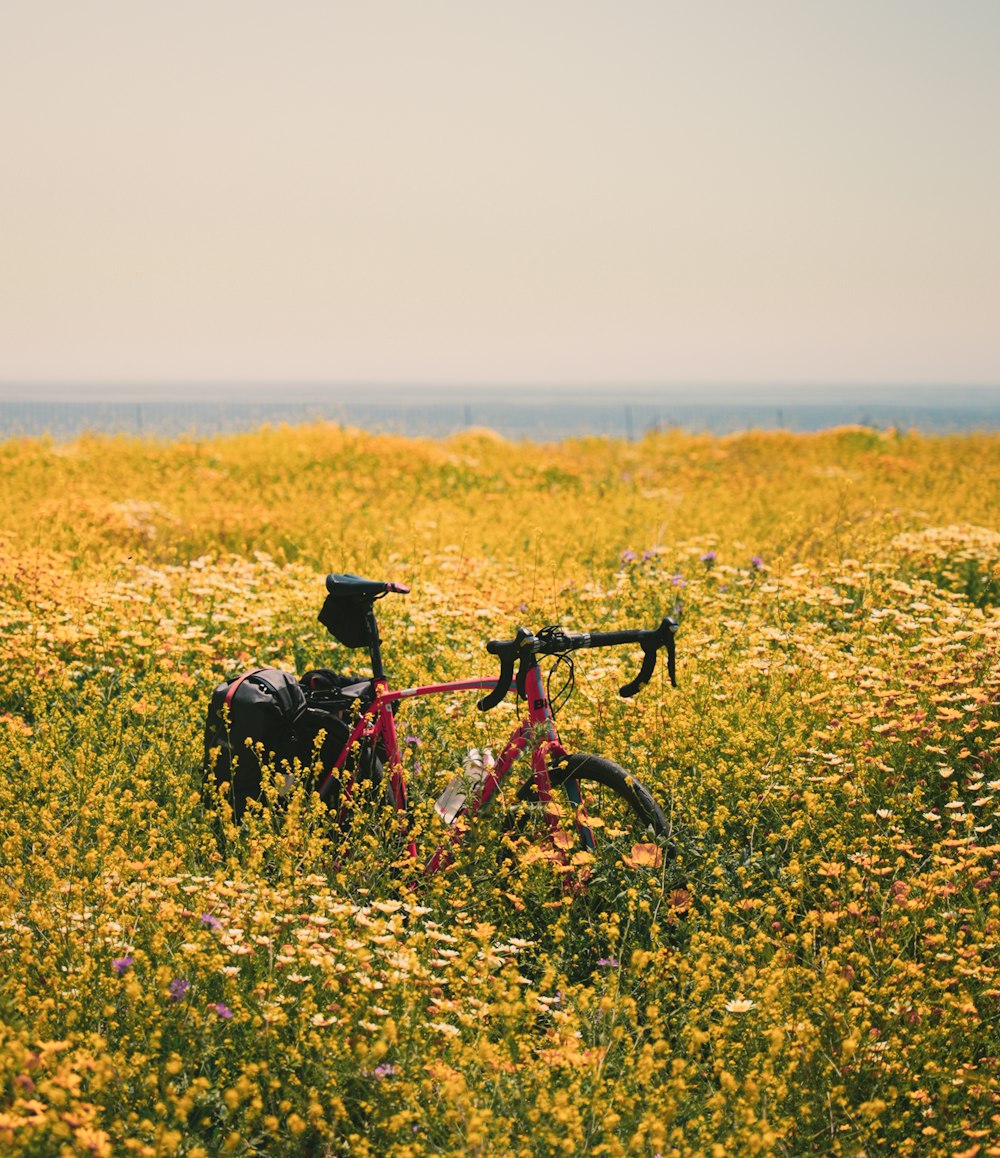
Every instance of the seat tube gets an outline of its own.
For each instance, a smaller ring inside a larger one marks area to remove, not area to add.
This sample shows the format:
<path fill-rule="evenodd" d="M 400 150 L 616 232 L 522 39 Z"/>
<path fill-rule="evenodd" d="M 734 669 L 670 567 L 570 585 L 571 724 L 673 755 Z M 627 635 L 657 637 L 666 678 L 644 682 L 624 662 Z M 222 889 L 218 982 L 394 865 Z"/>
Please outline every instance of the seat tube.
<path fill-rule="evenodd" d="M 378 732 L 384 748 L 390 787 L 394 805 L 399 810 L 405 810 L 407 801 L 407 791 L 403 774 L 394 717 L 390 705 L 382 704 L 379 710 L 379 723 Z M 385 687 L 384 680 L 375 685 L 379 692 L 384 691 Z"/>
<path fill-rule="evenodd" d="M 391 706 L 381 701 L 379 707 L 378 714 L 377 737 L 381 742 L 385 752 L 386 759 L 392 771 L 398 771 L 401 763 L 395 719 Z M 387 689 L 387 683 L 384 678 L 375 682 L 376 698 L 380 697 Z"/>

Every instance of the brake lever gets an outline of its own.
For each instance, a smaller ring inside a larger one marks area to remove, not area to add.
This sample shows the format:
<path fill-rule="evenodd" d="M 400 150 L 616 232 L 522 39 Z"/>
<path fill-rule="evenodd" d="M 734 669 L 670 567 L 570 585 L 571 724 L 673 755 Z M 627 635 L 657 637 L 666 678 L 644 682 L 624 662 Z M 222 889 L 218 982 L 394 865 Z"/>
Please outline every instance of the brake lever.
<path fill-rule="evenodd" d="M 619 689 L 620 697 L 627 698 L 634 696 L 649 682 L 655 669 L 657 653 L 661 646 L 666 646 L 668 673 L 672 686 L 676 687 L 676 662 L 674 633 L 677 629 L 677 623 L 669 617 L 665 617 L 660 626 L 651 633 L 649 638 L 641 641 L 644 658 L 639 672 L 636 678 Z"/>
<path fill-rule="evenodd" d="M 677 688 L 676 671 L 676 653 L 675 634 L 679 626 L 678 621 L 670 617 L 665 617 L 660 629 L 665 632 L 665 643 L 667 654 L 668 675 L 672 686 Z"/>
<path fill-rule="evenodd" d="M 513 640 L 505 641 L 490 641 L 487 645 L 487 652 L 499 656 L 501 668 L 496 688 L 486 696 L 479 700 L 477 705 L 480 710 L 489 710 L 501 702 L 509 690 L 514 680 L 514 661 L 520 656 L 521 660 L 517 676 L 518 693 L 524 698 L 524 692 L 526 671 L 525 662 L 533 656 L 533 649 L 525 649 L 525 642 L 533 642 L 535 637 L 523 627 L 519 627 Z"/>
<path fill-rule="evenodd" d="M 509 642 L 505 644 L 499 641 L 491 641 L 487 646 L 487 651 L 498 656 L 500 660 L 500 673 L 495 689 L 479 700 L 477 706 L 480 710 L 487 711 L 498 705 L 504 698 L 509 690 L 513 680 L 515 651 Z"/>

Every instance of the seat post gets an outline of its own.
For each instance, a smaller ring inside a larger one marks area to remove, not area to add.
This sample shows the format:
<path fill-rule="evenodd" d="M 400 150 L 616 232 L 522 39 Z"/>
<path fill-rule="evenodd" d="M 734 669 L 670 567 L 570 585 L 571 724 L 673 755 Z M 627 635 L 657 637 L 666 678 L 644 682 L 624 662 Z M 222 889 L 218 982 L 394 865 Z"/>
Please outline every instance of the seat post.
<path fill-rule="evenodd" d="M 374 605 L 370 603 L 366 610 L 366 619 L 369 638 L 369 646 L 373 678 L 377 682 L 385 679 L 385 672 L 382 664 L 381 649 L 381 642 L 374 610 Z"/>

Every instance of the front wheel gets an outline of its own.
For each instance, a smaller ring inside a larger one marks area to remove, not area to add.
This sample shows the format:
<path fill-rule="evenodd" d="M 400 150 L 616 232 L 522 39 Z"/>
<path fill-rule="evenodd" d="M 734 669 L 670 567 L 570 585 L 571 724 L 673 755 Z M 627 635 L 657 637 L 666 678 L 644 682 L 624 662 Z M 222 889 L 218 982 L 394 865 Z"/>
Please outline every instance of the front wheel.
<path fill-rule="evenodd" d="M 610 850 L 628 865 L 658 867 L 670 855 L 669 825 L 660 807 L 648 789 L 630 773 L 610 760 L 591 754 L 580 753 L 563 756 L 552 762 L 549 773 L 554 799 L 550 810 L 558 822 L 551 838 L 568 854 L 573 849 L 604 857 Z M 530 829 L 538 829 L 528 820 L 533 814 L 537 822 L 541 810 L 533 775 L 520 787 L 505 830 L 511 842 L 530 834 Z"/>

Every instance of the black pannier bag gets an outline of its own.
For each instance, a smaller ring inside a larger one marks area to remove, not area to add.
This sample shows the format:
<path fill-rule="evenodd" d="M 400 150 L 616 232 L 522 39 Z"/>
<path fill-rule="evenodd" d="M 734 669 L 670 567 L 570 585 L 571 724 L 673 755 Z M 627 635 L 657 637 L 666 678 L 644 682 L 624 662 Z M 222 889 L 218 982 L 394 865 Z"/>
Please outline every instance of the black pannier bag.
<path fill-rule="evenodd" d="M 261 797 L 262 767 L 273 768 L 280 788 L 283 776 L 290 790 L 295 773 L 308 778 L 318 757 L 325 772 L 331 768 L 349 736 L 349 714 L 353 697 L 344 696 L 340 690 L 360 681 L 323 670 L 306 673 L 301 682 L 292 674 L 272 668 L 256 668 L 219 685 L 212 694 L 204 736 L 206 780 L 218 786 L 228 784 L 227 796 L 237 823 L 242 819 L 248 800 Z M 326 796 L 328 804 L 338 805 L 338 783 L 335 777 Z"/>

